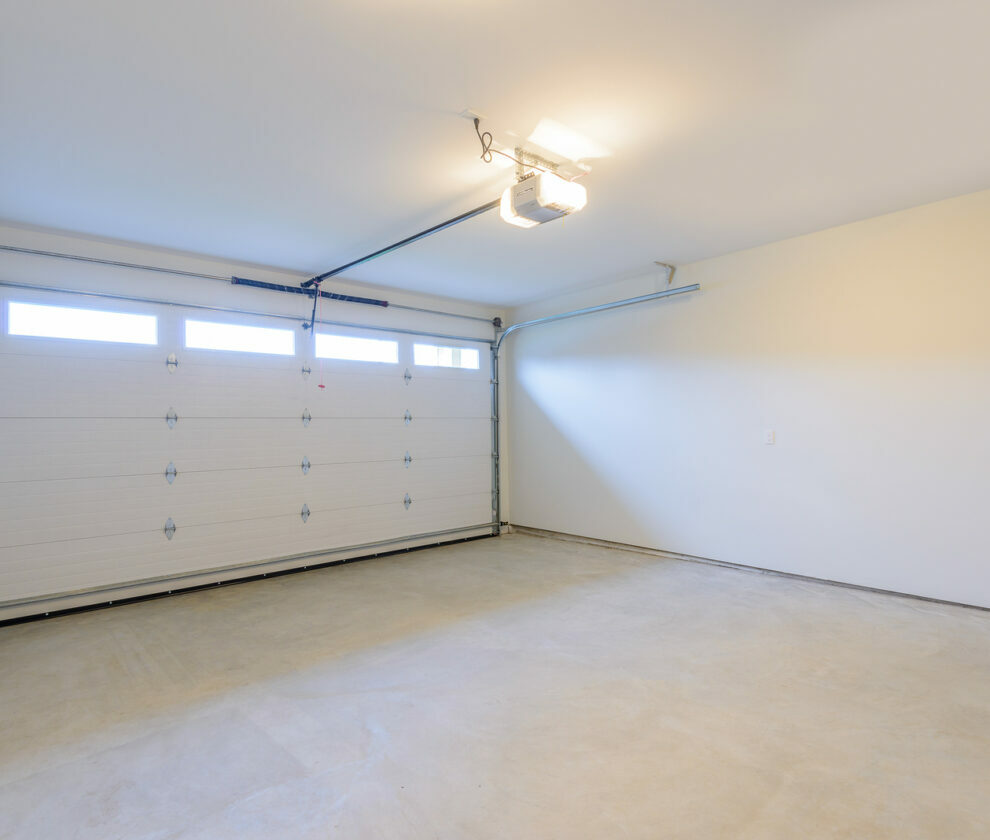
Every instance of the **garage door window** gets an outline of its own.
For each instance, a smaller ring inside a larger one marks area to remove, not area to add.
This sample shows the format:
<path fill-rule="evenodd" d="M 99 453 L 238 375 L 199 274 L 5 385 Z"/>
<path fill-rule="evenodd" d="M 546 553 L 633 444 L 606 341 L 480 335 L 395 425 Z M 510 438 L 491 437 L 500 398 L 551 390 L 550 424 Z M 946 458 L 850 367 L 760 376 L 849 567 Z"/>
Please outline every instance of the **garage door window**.
<path fill-rule="evenodd" d="M 8 308 L 8 334 L 13 335 L 152 345 L 157 345 L 157 320 L 156 316 L 109 311 L 24 303 L 10 301 Z"/>
<path fill-rule="evenodd" d="M 294 333 L 289 330 L 193 320 L 185 320 L 186 347 L 188 348 L 272 354 L 294 356 Z"/>
<path fill-rule="evenodd" d="M 414 363 L 417 365 L 478 370 L 480 365 L 480 355 L 477 349 L 416 343 L 414 347 Z"/>
<path fill-rule="evenodd" d="M 398 343 L 395 341 L 326 334 L 316 334 L 315 354 L 318 358 L 322 358 L 369 362 L 398 363 Z"/>

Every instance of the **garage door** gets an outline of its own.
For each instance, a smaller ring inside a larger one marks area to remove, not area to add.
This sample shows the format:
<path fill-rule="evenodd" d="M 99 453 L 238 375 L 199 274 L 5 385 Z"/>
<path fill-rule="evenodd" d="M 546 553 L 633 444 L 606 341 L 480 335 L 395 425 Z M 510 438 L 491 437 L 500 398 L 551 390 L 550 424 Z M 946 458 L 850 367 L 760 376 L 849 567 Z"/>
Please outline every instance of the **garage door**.
<path fill-rule="evenodd" d="M 489 343 L 318 324 L 314 336 L 296 321 L 202 310 L 4 290 L 0 364 L 3 394 L 0 410 L 0 619 L 393 549 L 492 532 L 492 439 Z"/>

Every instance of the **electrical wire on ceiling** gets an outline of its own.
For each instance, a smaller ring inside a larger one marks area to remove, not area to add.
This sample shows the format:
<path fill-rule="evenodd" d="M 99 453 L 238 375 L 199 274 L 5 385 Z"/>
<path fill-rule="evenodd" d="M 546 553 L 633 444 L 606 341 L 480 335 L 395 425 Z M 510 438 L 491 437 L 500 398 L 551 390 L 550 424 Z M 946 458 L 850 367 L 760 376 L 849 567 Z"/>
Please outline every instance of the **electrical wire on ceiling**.
<path fill-rule="evenodd" d="M 493 154 L 497 154 L 515 163 L 520 166 L 546 172 L 573 182 L 587 173 L 583 172 L 567 179 L 557 171 L 533 162 L 524 161 L 508 153 L 492 147 L 493 137 L 490 131 L 486 130 L 483 133 L 480 129 L 480 119 L 476 116 L 473 121 L 482 149 L 480 157 L 484 162 L 489 163 L 493 162 Z"/>

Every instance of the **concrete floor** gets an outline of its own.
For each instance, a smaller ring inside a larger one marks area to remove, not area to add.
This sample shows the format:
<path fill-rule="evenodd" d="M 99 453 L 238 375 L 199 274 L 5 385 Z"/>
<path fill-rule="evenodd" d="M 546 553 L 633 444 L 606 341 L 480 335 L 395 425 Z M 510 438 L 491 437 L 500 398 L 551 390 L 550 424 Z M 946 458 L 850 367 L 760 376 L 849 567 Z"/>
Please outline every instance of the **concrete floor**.
<path fill-rule="evenodd" d="M 514 535 L 0 630 L 0 837 L 7 838 L 529 838 L 940 838 L 990 838 L 990 614 L 585 545 Z"/>

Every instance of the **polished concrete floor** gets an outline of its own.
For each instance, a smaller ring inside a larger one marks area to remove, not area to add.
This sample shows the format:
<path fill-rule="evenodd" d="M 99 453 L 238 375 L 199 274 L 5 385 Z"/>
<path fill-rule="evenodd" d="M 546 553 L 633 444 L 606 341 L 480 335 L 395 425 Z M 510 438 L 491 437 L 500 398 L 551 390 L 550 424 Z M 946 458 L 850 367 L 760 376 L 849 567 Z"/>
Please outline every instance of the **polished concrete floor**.
<path fill-rule="evenodd" d="M 990 838 L 990 613 L 528 536 L 512 535 L 0 630 L 0 838 L 567 838 L 863 838 Z"/>

